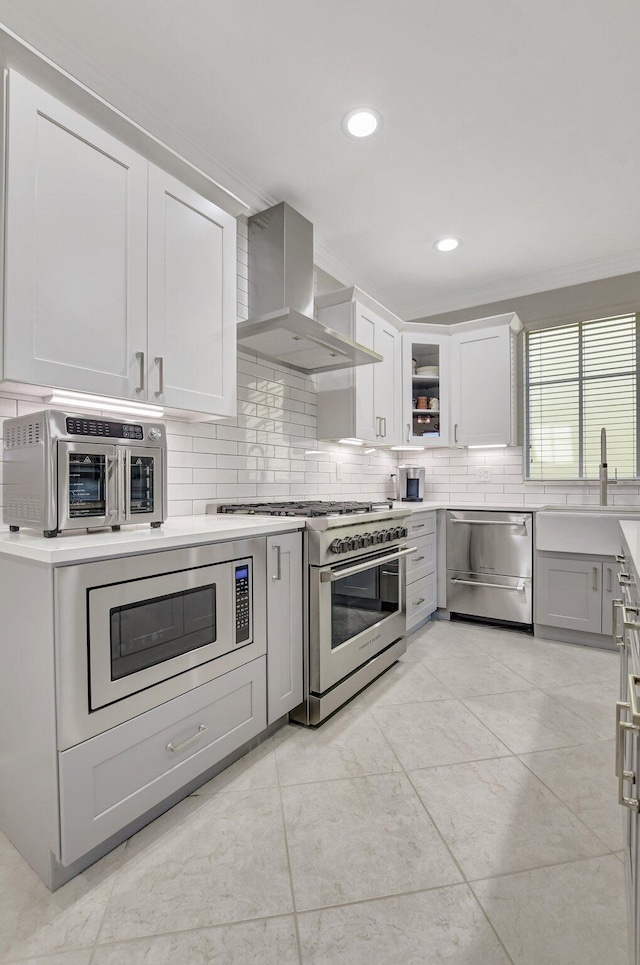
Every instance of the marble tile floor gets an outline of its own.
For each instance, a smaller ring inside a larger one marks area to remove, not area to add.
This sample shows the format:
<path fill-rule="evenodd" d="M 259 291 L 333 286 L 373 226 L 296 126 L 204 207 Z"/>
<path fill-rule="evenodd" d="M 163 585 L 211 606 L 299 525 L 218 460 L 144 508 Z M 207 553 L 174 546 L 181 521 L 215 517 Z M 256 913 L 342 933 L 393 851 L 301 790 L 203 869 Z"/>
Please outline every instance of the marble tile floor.
<path fill-rule="evenodd" d="M 435 622 L 413 635 L 402 661 L 315 732 L 290 725 L 51 896 L 7 841 L 0 836 L 0 962 L 46 965 L 446 965 L 627 965 L 621 821 L 613 772 L 613 722 L 618 670 L 616 654 L 538 641 L 526 635 L 499 629 Z"/>

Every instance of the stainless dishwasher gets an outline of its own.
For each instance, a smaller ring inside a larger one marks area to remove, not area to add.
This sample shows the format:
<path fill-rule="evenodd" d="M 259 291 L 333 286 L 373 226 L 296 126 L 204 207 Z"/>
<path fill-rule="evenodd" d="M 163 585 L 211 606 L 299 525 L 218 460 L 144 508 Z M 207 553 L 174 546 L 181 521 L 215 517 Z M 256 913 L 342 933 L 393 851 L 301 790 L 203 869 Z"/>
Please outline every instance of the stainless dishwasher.
<path fill-rule="evenodd" d="M 447 608 L 450 613 L 512 623 L 532 625 L 532 514 L 517 512 L 450 510 L 447 514 L 446 549 L 447 571 Z"/>

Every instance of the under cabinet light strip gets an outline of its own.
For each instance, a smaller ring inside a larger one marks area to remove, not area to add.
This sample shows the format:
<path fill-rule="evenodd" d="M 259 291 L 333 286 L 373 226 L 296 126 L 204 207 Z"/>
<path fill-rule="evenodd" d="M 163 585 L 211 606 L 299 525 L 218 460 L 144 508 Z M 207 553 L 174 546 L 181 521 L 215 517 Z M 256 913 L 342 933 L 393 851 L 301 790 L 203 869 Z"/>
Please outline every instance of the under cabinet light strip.
<path fill-rule="evenodd" d="M 127 414 L 140 417 L 163 418 L 164 411 L 162 407 L 127 401 L 95 396 L 87 396 L 70 392 L 54 391 L 52 395 L 43 400 L 50 405 L 71 406 L 77 408 L 84 408 L 92 410 L 109 411 L 122 415 Z"/>

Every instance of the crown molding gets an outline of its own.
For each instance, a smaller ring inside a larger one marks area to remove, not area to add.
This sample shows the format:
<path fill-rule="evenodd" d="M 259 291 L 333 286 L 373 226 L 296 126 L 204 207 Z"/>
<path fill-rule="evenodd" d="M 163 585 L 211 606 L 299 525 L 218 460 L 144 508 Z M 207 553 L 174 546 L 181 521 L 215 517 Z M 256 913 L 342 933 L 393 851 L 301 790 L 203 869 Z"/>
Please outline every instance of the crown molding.
<path fill-rule="evenodd" d="M 640 271 L 640 248 L 579 263 L 568 265 L 521 277 L 502 284 L 491 284 L 457 292 L 453 295 L 431 300 L 427 298 L 422 302 L 402 306 L 401 316 L 405 321 L 491 304 L 511 298 L 516 298 Z"/>

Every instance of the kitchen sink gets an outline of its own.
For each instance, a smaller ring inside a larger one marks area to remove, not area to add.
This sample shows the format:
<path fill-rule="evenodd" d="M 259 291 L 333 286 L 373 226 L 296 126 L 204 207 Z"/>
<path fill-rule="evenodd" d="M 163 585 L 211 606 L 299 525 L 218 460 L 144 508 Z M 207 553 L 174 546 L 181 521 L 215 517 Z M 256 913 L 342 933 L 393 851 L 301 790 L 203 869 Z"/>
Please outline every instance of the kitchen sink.
<path fill-rule="evenodd" d="M 640 507 L 609 506 L 605 507 L 592 505 L 576 506 L 561 505 L 563 506 L 546 506 L 536 514 L 536 535 L 535 544 L 538 551 L 595 555 L 612 557 L 621 552 L 620 520 L 640 520 Z"/>

